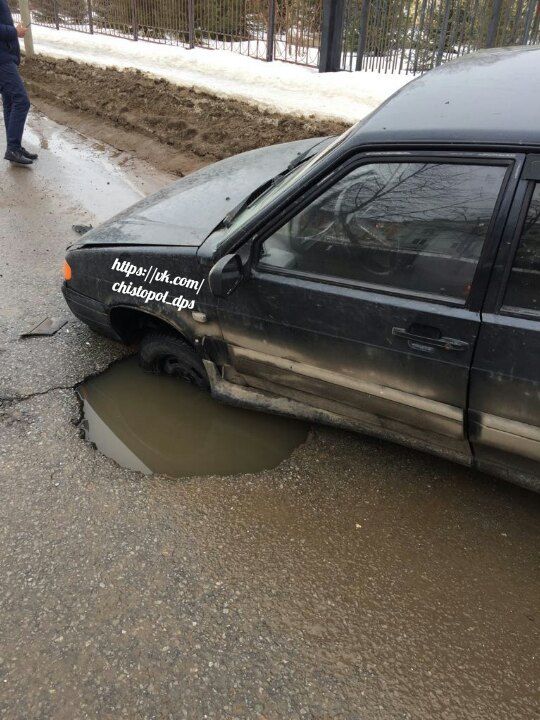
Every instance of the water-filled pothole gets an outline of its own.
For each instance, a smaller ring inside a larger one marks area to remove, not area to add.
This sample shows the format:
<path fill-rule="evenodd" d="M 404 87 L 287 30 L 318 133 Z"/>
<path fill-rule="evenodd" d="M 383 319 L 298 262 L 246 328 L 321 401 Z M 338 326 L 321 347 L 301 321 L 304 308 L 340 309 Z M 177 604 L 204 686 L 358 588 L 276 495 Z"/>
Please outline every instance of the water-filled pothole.
<path fill-rule="evenodd" d="M 183 476 L 255 472 L 274 467 L 289 455 L 307 437 L 308 425 L 296 420 L 229 406 L 217 402 L 208 394 L 176 378 L 147 374 L 140 369 L 134 357 L 114 365 L 102 374 L 87 381 L 78 389 L 83 405 L 85 438 L 96 445 L 99 450 L 125 467 L 147 473 L 162 473 L 174 476 Z"/>

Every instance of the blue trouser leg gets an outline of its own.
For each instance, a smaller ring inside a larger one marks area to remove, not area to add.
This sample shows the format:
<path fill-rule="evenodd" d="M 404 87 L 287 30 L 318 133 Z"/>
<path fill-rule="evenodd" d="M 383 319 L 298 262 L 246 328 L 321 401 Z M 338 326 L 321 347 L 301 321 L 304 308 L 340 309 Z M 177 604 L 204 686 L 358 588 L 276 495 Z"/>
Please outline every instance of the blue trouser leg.
<path fill-rule="evenodd" d="M 30 106 L 30 104 L 27 93 L 15 62 L 11 62 L 0 65 L 0 91 L 3 103 L 4 119 L 6 127 L 7 145 L 8 149 L 15 150 L 20 148 L 26 120 Z"/>
<path fill-rule="evenodd" d="M 10 96 L 2 95 L 2 100 L 4 120 L 6 131 L 6 138 L 8 134 L 9 121 L 11 113 L 12 105 L 12 101 Z"/>

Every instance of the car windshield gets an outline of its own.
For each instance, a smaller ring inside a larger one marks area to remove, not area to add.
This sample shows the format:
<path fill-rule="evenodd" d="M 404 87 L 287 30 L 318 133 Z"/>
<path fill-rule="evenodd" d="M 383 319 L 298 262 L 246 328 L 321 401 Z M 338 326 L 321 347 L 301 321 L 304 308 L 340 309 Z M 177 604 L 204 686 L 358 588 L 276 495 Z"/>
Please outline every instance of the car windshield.
<path fill-rule="evenodd" d="M 345 140 L 353 128 L 350 128 L 319 153 L 304 162 L 287 174 L 277 177 L 267 190 L 257 197 L 237 214 L 228 227 L 228 236 L 234 233 L 244 226 L 263 209 L 270 205 L 290 187 L 297 183 L 300 179 L 309 173 L 312 167 L 339 145 Z"/>

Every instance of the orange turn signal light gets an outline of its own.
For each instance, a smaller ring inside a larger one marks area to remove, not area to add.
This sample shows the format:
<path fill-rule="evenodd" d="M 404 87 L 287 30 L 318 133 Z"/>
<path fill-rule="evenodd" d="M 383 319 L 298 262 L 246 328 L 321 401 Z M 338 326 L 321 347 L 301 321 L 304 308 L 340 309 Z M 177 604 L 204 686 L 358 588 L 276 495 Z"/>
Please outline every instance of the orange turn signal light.
<path fill-rule="evenodd" d="M 72 276 L 72 271 L 70 266 L 67 261 L 64 260 L 63 268 L 65 281 L 67 281 L 71 280 Z"/>

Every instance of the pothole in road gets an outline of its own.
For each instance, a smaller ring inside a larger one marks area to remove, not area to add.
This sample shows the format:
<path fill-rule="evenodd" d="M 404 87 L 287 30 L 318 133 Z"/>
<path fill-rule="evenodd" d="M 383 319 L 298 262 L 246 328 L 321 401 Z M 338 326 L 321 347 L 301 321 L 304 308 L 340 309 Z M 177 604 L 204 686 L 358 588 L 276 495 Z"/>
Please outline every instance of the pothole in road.
<path fill-rule="evenodd" d="M 134 357 L 113 365 L 101 375 L 92 378 L 77 388 L 83 404 L 83 428 L 86 439 L 95 444 L 100 451 L 124 467 L 146 473 L 161 473 L 173 476 L 222 475 L 256 472 L 276 466 L 306 439 L 308 424 L 295 420 L 224 405 L 216 401 L 208 394 L 176 378 L 147 374 L 140 369 Z"/>

